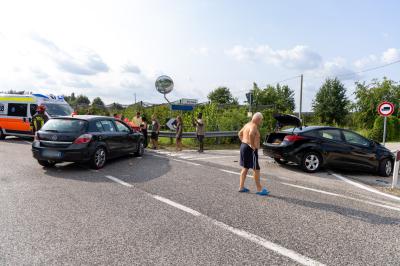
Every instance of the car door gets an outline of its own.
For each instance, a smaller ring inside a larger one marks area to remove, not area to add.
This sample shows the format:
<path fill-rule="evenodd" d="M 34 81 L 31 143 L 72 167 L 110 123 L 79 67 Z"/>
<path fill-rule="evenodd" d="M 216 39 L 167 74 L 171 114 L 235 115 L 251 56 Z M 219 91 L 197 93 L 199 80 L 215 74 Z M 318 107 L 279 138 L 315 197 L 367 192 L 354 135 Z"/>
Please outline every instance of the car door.
<path fill-rule="evenodd" d="M 6 133 L 15 134 L 31 134 L 30 125 L 30 123 L 27 117 L 28 108 L 28 104 L 26 103 L 9 103 L 8 105 L 7 118 L 7 123 L 5 127 Z"/>
<path fill-rule="evenodd" d="M 134 134 L 132 130 L 126 125 L 120 121 L 115 120 L 116 127 L 118 131 L 121 136 L 122 141 L 121 149 L 125 152 L 131 152 L 136 150 L 137 146 L 137 141 L 135 142 L 134 138 Z"/>
<path fill-rule="evenodd" d="M 346 145 L 346 149 L 348 153 L 346 157 L 348 162 L 351 166 L 356 167 L 371 169 L 375 167 L 376 157 L 374 150 L 371 146 L 371 142 L 367 139 L 351 131 L 343 130 L 343 134 Z"/>
<path fill-rule="evenodd" d="M 112 120 L 101 120 L 99 121 L 103 128 L 102 137 L 103 139 L 107 144 L 111 154 L 111 156 L 117 156 L 120 152 L 122 145 L 121 143 L 122 141 L 120 134 L 118 134 L 117 130 Z"/>
<path fill-rule="evenodd" d="M 327 128 L 325 129 L 321 129 L 317 131 L 318 138 L 320 138 L 321 142 L 321 149 L 323 153 L 324 157 L 326 163 L 333 166 L 342 166 L 346 163 L 345 156 L 345 152 L 343 148 L 344 142 L 341 131 L 335 128 Z"/>

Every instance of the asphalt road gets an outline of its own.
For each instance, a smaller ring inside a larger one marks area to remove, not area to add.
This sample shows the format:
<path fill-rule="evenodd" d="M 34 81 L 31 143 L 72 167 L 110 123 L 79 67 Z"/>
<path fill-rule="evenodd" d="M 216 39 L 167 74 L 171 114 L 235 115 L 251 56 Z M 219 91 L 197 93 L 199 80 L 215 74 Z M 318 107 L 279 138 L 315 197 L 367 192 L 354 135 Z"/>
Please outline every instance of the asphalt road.
<path fill-rule="evenodd" d="M 209 151 L 204 154 L 187 151 L 180 154 L 148 151 L 142 158 L 127 157 L 112 161 L 98 172 L 77 164 L 61 164 L 54 168 L 42 168 L 31 158 L 30 145 L 25 141 L 11 139 L 0 143 L 0 265 L 86 264 L 119 265 L 366 265 L 400 265 L 400 200 L 370 191 L 338 178 L 337 172 L 325 171 L 313 175 L 305 174 L 292 165 L 282 167 L 265 158 L 261 159 L 262 183 L 272 192 L 269 197 L 261 197 L 254 194 L 255 187 L 251 178 L 246 181 L 252 193 L 244 194 L 237 192 L 239 174 L 238 151 Z"/>

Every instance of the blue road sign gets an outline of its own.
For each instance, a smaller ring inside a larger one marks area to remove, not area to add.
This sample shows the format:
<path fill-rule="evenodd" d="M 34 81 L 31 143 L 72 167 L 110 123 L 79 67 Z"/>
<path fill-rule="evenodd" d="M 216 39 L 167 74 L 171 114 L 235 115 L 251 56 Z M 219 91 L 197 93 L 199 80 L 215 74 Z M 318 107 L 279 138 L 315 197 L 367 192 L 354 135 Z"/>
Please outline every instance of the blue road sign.
<path fill-rule="evenodd" d="M 172 104 L 171 106 L 171 110 L 178 111 L 193 111 L 194 107 L 193 105 L 178 105 Z"/>

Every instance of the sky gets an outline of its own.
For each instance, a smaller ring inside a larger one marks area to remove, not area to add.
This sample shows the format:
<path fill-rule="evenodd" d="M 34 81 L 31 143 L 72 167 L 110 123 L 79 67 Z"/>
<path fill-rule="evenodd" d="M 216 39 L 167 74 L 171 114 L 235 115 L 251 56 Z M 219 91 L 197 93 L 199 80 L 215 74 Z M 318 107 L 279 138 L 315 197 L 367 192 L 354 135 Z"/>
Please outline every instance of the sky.
<path fill-rule="evenodd" d="M 107 103 L 118 102 L 126 105 L 139 100 L 152 103 L 164 102 L 162 95 L 156 91 L 154 84 L 158 75 L 168 75 L 174 80 L 175 88 L 167 97 L 171 100 L 190 98 L 206 101 L 209 92 L 219 86 L 227 86 L 241 102 L 245 100 L 245 93 L 252 88 L 254 81 L 261 87 L 304 74 L 303 111 L 311 111 L 314 95 L 326 78 L 342 75 L 341 79 L 348 89 L 348 98 L 354 99 L 354 81 L 363 81 L 368 83 L 374 78 L 380 79 L 385 76 L 399 82 L 400 64 L 396 64 L 374 71 L 356 74 L 362 70 L 390 63 L 400 59 L 400 32 L 399 1 L 341 0 L 267 1 L 182 0 L 110 1 L 73 0 L 43 1 L 1 0 L 0 5 L 0 91 L 12 89 L 59 95 L 72 93 L 88 95 L 90 99 L 99 96 Z M 298 109 L 300 83 L 299 77 L 282 82 L 294 90 Z"/>

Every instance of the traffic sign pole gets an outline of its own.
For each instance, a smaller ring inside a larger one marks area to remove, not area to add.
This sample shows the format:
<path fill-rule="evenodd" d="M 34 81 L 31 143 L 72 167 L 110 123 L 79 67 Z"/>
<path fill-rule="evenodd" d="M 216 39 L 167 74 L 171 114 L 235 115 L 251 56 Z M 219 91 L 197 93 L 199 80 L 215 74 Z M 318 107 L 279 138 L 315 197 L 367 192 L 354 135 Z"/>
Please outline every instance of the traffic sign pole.
<path fill-rule="evenodd" d="M 384 117 L 384 123 L 383 140 L 383 146 L 385 146 L 387 131 L 387 116 L 389 116 L 393 114 L 394 112 L 394 104 L 389 102 L 383 101 L 385 102 L 381 102 L 378 107 L 378 114 Z"/>
<path fill-rule="evenodd" d="M 385 146 L 386 137 L 387 125 L 387 116 L 385 116 L 384 119 L 384 124 L 383 139 L 383 146 Z"/>

